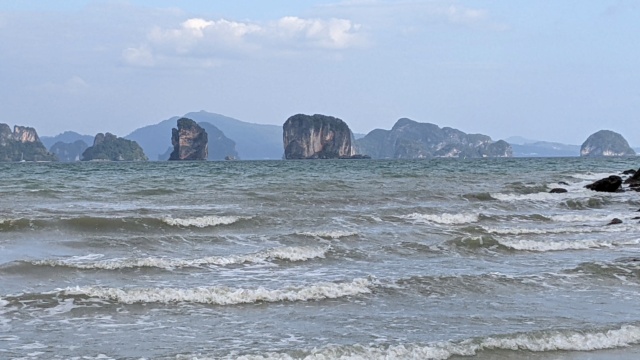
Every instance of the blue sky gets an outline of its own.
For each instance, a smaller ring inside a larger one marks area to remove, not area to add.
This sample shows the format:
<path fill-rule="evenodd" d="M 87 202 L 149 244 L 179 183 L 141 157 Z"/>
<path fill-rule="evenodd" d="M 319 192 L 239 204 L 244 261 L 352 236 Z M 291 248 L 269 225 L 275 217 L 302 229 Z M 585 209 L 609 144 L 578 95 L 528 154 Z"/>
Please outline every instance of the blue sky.
<path fill-rule="evenodd" d="M 640 133 L 636 124 L 640 115 L 640 3 L 636 1 L 531 1 L 497 0 L 475 1 L 418 0 L 250 1 L 18 1 L 0 0 L 0 96 L 3 100 L 1 123 L 35 126 L 40 135 L 54 135 L 68 129 L 87 134 L 107 131 L 123 136 L 138 128 L 192 111 L 207 110 L 250 122 L 280 125 L 295 113 L 319 113 L 343 118 L 355 132 L 365 133 L 375 128 L 389 129 L 401 117 L 457 128 L 465 132 L 486 134 L 497 140 L 514 135 L 535 139 L 580 144 L 591 134 L 603 128 L 619 132 L 634 146 L 640 146 Z"/>

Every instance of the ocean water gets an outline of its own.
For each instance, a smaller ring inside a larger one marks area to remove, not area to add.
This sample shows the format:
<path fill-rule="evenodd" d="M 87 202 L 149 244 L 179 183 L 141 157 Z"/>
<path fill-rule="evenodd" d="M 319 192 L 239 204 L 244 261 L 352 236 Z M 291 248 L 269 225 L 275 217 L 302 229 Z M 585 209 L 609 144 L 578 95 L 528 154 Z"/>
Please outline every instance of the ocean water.
<path fill-rule="evenodd" d="M 26 163 L 0 164 L 0 359 L 558 359 L 634 359 L 640 356 L 640 222 L 640 192 L 596 193 L 582 188 L 591 181 L 638 167 L 638 159 L 523 158 L 503 159 L 396 161 L 282 161 L 103 163 Z M 569 193 L 549 194 L 553 187 L 567 187 Z M 622 224 L 606 226 L 613 217 L 624 220 Z"/>

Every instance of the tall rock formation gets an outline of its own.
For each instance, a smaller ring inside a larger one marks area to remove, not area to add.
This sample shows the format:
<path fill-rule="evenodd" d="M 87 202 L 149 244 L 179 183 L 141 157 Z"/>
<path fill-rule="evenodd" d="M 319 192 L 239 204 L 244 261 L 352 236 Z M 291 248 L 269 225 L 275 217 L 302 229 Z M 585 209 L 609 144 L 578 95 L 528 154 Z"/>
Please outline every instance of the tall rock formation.
<path fill-rule="evenodd" d="M 299 114 L 291 117 L 284 123 L 283 128 L 284 155 L 286 159 L 324 159 L 347 158 L 354 156 L 356 154 L 355 149 L 352 145 L 352 134 L 347 124 L 340 119 L 334 117 L 316 114 L 312 116 L 308 115 Z"/>
<path fill-rule="evenodd" d="M 358 151 L 374 158 L 382 159 L 386 158 L 393 159 L 408 159 L 442 157 L 467 158 L 490 157 L 511 157 L 513 152 L 511 146 L 506 142 L 502 140 L 495 142 L 488 136 L 479 134 L 467 134 L 459 130 L 447 127 L 441 128 L 434 124 L 417 122 L 406 118 L 398 120 L 391 130 L 376 129 L 357 141 Z"/>
<path fill-rule="evenodd" d="M 0 124 L 0 161 L 55 161 L 57 157 L 47 151 L 46 147 L 42 144 L 35 129 L 30 127 L 25 127 L 16 125 L 13 130 L 6 124 Z"/>
<path fill-rule="evenodd" d="M 634 150 L 629 145 L 622 135 L 612 131 L 606 130 L 601 130 L 589 136 L 586 141 L 582 145 L 580 151 L 580 156 L 592 157 L 617 156 L 635 156 L 636 154 Z"/>
<path fill-rule="evenodd" d="M 182 118 L 177 121 L 177 128 L 172 128 L 172 144 L 174 148 L 168 160 L 207 160 L 208 156 L 208 133 L 194 121 L 187 118 Z"/>
<path fill-rule="evenodd" d="M 98 133 L 95 138 L 92 146 L 87 148 L 82 154 L 81 161 L 144 161 L 148 160 L 141 147 L 134 141 L 133 141 L 118 137 L 110 133 Z"/>

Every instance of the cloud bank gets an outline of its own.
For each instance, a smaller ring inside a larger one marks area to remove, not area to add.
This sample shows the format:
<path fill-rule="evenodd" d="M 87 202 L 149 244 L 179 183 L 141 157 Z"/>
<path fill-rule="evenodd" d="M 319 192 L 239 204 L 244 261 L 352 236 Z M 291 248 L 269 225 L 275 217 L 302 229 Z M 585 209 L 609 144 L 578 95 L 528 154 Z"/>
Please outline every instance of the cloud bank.
<path fill-rule="evenodd" d="M 188 59 L 193 58 L 201 59 L 201 63 L 211 64 L 213 60 L 217 60 L 240 56 L 251 57 L 272 56 L 313 51 L 337 52 L 365 46 L 367 42 L 361 25 L 346 19 L 337 18 L 323 19 L 308 19 L 292 16 L 287 16 L 267 23 L 231 21 L 226 19 L 210 20 L 199 18 L 191 18 L 174 27 L 154 27 L 148 34 L 143 44 L 137 47 L 129 47 L 123 51 L 122 58 L 126 64 L 136 66 L 153 66 L 161 62 L 167 63 L 176 58 Z"/>

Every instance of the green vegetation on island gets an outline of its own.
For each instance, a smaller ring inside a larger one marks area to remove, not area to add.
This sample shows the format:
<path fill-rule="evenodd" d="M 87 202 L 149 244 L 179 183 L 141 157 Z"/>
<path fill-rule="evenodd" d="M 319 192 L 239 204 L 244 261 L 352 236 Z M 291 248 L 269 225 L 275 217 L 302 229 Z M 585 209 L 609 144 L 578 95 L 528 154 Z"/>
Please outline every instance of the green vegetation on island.
<path fill-rule="evenodd" d="M 103 134 L 99 133 L 95 137 L 93 146 L 89 147 L 83 152 L 81 160 L 84 161 L 144 161 L 148 160 L 141 147 L 134 141 L 133 141 L 118 137 L 110 133 Z"/>

